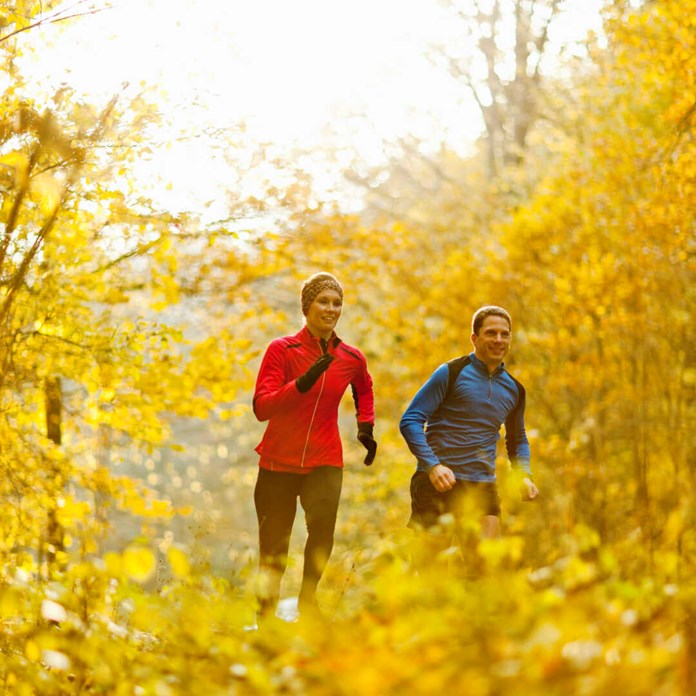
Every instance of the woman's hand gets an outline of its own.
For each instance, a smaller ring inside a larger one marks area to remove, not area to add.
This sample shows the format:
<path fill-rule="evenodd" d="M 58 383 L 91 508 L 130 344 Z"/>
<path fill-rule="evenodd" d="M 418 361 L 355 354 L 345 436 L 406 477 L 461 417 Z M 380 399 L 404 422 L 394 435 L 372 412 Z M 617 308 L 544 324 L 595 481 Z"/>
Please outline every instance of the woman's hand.
<path fill-rule="evenodd" d="M 297 390 L 301 393 L 306 393 L 316 382 L 319 378 L 328 368 L 331 362 L 334 360 L 334 356 L 327 353 L 325 353 L 302 375 L 295 380 Z"/>
<path fill-rule="evenodd" d="M 364 464 L 369 467 L 373 462 L 375 458 L 377 448 L 377 444 L 373 436 L 373 425 L 370 423 L 358 423 L 358 433 L 357 438 L 366 449 L 367 453 L 364 459 Z"/>

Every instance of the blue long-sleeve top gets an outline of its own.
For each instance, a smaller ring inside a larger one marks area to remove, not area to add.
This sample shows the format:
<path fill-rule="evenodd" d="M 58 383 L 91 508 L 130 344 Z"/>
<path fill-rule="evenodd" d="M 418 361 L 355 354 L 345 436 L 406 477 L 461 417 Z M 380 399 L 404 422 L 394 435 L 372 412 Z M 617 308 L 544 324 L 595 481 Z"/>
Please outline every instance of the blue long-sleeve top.
<path fill-rule="evenodd" d="M 457 479 L 472 481 L 495 481 L 496 445 L 500 437 L 501 426 L 505 424 L 506 447 L 511 463 L 531 476 L 529 445 L 524 425 L 525 389 L 501 365 L 490 375 L 485 364 L 471 352 L 468 362 L 461 371 L 449 395 L 447 395 L 449 370 L 447 363 L 440 365 L 415 395 L 400 421 L 400 430 L 412 453 L 417 457 L 417 470 L 429 471 L 439 463 L 451 468 Z"/>

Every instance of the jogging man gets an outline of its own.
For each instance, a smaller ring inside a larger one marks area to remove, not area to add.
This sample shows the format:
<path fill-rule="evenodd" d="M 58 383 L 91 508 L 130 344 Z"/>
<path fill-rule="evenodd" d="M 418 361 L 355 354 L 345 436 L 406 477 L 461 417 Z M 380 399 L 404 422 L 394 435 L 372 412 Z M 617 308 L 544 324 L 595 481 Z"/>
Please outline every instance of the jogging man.
<path fill-rule="evenodd" d="M 417 469 L 411 480 L 410 490 L 412 505 L 409 527 L 427 529 L 437 524 L 441 516 L 448 513 L 454 516 L 456 530 L 463 547 L 465 530 L 471 528 L 471 514 L 479 519 L 482 538 L 494 538 L 500 535 L 500 503 L 496 482 L 496 446 L 504 423 L 508 456 L 514 468 L 519 469 L 523 499 L 535 499 L 539 492 L 532 478 L 530 466 L 530 450 L 524 424 L 525 388 L 506 371 L 503 362 L 511 343 L 511 317 L 507 311 L 498 306 L 483 306 L 473 314 L 471 339 L 474 349 L 470 354 L 439 366 L 416 394 L 401 418 L 400 430 L 417 462 Z"/>

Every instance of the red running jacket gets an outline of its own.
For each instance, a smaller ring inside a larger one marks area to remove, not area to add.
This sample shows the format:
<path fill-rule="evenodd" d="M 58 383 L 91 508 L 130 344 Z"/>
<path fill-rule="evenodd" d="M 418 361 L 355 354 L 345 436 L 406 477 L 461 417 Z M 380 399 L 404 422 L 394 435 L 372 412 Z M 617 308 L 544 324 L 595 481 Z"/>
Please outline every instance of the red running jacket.
<path fill-rule="evenodd" d="M 289 471 L 324 466 L 343 467 L 343 455 L 338 426 L 338 408 L 346 389 L 351 386 L 358 422 L 374 423 L 374 399 L 371 380 L 364 355 L 357 349 L 344 343 L 334 334 L 329 341 L 328 351 L 335 359 L 312 387 L 304 394 L 297 390 L 295 382 L 322 354 L 319 338 L 314 337 L 305 326 L 295 335 L 275 339 L 269 345 L 263 358 L 257 379 L 253 402 L 254 412 L 259 421 L 269 421 L 263 439 L 255 450 L 261 455 L 260 466 L 264 468 Z"/>

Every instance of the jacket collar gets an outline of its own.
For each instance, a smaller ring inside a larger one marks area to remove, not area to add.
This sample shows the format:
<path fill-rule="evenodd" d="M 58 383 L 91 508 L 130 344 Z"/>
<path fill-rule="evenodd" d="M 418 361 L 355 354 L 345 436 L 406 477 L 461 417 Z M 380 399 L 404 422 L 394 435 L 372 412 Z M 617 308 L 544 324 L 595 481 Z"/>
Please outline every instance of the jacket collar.
<path fill-rule="evenodd" d="M 474 364 L 476 368 L 488 375 L 492 376 L 498 374 L 504 370 L 504 363 L 500 364 L 493 373 L 488 373 L 488 367 L 474 354 L 476 353 L 472 351 L 469 356 L 472 364 Z"/>
<path fill-rule="evenodd" d="M 312 335 L 309 331 L 306 325 L 302 326 L 304 327 L 294 336 L 302 343 L 309 345 L 318 345 L 320 340 L 319 338 Z M 334 330 L 329 340 L 329 345 L 335 349 L 342 341 L 336 334 Z"/>

